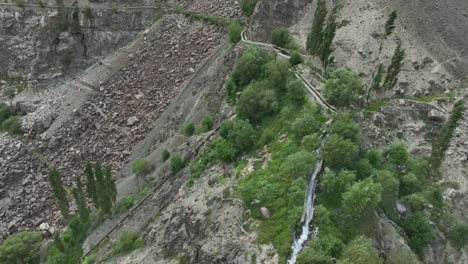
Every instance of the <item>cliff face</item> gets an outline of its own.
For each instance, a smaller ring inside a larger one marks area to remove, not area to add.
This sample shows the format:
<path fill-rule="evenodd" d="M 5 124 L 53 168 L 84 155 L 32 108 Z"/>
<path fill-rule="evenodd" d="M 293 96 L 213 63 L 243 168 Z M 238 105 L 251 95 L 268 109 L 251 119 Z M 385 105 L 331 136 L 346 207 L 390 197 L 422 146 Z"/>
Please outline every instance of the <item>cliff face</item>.
<path fill-rule="evenodd" d="M 26 80 L 33 86 L 37 88 L 49 85 L 54 79 L 65 76 L 71 76 L 85 69 L 97 61 L 101 57 L 129 43 L 141 31 L 150 25 L 161 11 L 157 9 L 140 9 L 123 11 L 101 6 L 94 8 L 90 8 L 91 13 L 86 13 L 85 9 L 65 8 L 66 23 L 60 21 L 57 9 L 46 9 L 38 7 L 19 8 L 11 6 L 0 8 L 0 58 L 2 65 L 0 72 L 0 79 L 7 83 L 11 80 L 17 79 Z M 60 29 L 65 23 L 68 27 Z"/>

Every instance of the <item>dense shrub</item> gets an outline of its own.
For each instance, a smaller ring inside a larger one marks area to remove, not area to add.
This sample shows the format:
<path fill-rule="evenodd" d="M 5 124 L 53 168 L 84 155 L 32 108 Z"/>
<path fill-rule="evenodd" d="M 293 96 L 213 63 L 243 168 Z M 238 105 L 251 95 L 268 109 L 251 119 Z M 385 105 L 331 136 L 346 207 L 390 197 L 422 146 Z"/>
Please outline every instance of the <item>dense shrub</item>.
<path fill-rule="evenodd" d="M 428 219 L 425 214 L 421 212 L 418 212 L 405 219 L 402 225 L 406 233 L 409 238 L 409 246 L 416 252 L 421 253 L 423 248 L 431 241 L 433 237 L 432 232 L 431 226 Z"/>
<path fill-rule="evenodd" d="M 338 135 L 334 134 L 329 137 L 325 142 L 323 149 L 323 155 L 325 163 L 328 166 L 335 169 L 347 168 L 351 168 L 358 155 L 359 150 L 358 146 L 351 141 L 342 137 Z"/>
<path fill-rule="evenodd" d="M 372 241 L 364 237 L 359 237 L 348 244 L 345 249 L 343 253 L 343 259 L 350 261 L 350 263 L 358 264 L 381 264 L 382 261 L 379 256 L 377 249 L 372 245 Z"/>
<path fill-rule="evenodd" d="M 121 212 L 132 207 L 134 205 L 135 201 L 134 197 L 132 196 L 125 196 L 117 203 L 116 208 L 115 207 L 116 212 Z"/>
<path fill-rule="evenodd" d="M 355 182 L 356 176 L 354 172 L 345 170 L 341 171 L 338 175 L 331 170 L 327 169 L 326 170 L 322 177 L 320 181 L 320 186 L 324 192 L 330 192 L 338 195 L 347 191 Z"/>
<path fill-rule="evenodd" d="M 290 155 L 286 159 L 282 164 L 280 168 L 281 173 L 286 176 L 286 175 L 293 179 L 298 178 L 308 179 L 312 172 L 313 165 L 316 159 L 312 153 L 303 150 Z"/>
<path fill-rule="evenodd" d="M 132 165 L 132 169 L 135 174 L 140 177 L 142 177 L 150 173 L 153 169 L 153 167 L 150 161 L 146 159 L 142 158 L 139 158 L 134 161 Z"/>
<path fill-rule="evenodd" d="M 376 172 L 375 180 L 381 185 L 383 189 L 382 194 L 382 205 L 384 210 L 388 215 L 393 216 L 394 212 L 395 201 L 397 200 L 399 192 L 399 186 L 400 184 L 397 178 L 390 171 L 386 170 Z"/>
<path fill-rule="evenodd" d="M 253 13 L 255 9 L 256 3 L 257 5 L 257 0 L 241 0 L 240 2 L 240 6 L 243 14 L 248 17 L 250 17 Z"/>
<path fill-rule="evenodd" d="M 223 123 L 220 129 L 220 136 L 230 142 L 237 151 L 243 152 L 251 150 L 254 147 L 257 140 L 257 133 L 250 123 L 246 121 L 242 120 L 237 120 L 235 121 L 227 121 Z"/>
<path fill-rule="evenodd" d="M 338 107 L 347 107 L 359 101 L 361 96 L 364 92 L 363 85 L 358 75 L 352 71 L 346 70 L 340 70 L 331 74 L 330 78 L 326 82 L 324 94 L 328 101 Z"/>
<path fill-rule="evenodd" d="M 350 113 L 344 112 L 339 112 L 335 117 L 334 122 L 330 125 L 329 132 L 332 134 L 337 134 L 341 136 L 345 139 L 350 140 L 358 145 L 360 142 L 361 134 L 359 126 L 352 118 Z"/>
<path fill-rule="evenodd" d="M 277 27 L 279 28 L 275 28 L 272 32 L 272 43 L 277 46 L 285 48 L 288 48 L 292 40 L 289 33 L 288 29 L 284 27 Z"/>
<path fill-rule="evenodd" d="M 170 160 L 170 168 L 172 173 L 175 174 L 181 170 L 181 169 L 185 167 L 185 162 L 183 158 L 180 154 L 176 154 L 172 156 Z"/>
<path fill-rule="evenodd" d="M 407 149 L 405 145 L 401 144 L 391 145 L 384 153 L 385 158 L 386 157 L 389 162 L 397 166 L 401 166 L 406 164 L 408 160 L 409 156 L 408 150 Z"/>
<path fill-rule="evenodd" d="M 114 242 L 112 246 L 114 254 L 119 255 L 126 254 L 130 252 L 143 246 L 143 241 L 139 235 L 135 233 L 127 231 L 123 231 L 119 238 Z"/>
<path fill-rule="evenodd" d="M 5 103 L 0 103 L 0 124 L 11 116 L 13 115 L 13 113 L 8 105 L 4 104 Z"/>
<path fill-rule="evenodd" d="M 332 264 L 332 257 L 331 257 L 324 252 L 320 250 L 315 247 L 308 247 L 303 250 L 303 252 L 298 256 L 297 260 L 297 264 Z"/>
<path fill-rule="evenodd" d="M 183 128 L 183 134 L 186 136 L 191 136 L 195 133 L 196 127 L 195 129 L 195 125 L 193 121 L 189 121 L 191 122 L 186 123 Z"/>
<path fill-rule="evenodd" d="M 10 235 L 0 246 L 0 263 L 17 263 L 32 264 L 39 263 L 41 243 L 42 238 L 40 233 L 30 232 L 20 232 L 15 234 Z"/>
<path fill-rule="evenodd" d="M 450 232 L 450 236 L 449 236 L 452 242 L 456 248 L 460 249 L 468 245 L 468 224 L 456 224 Z"/>
<path fill-rule="evenodd" d="M 291 65 L 287 61 L 279 60 L 270 60 L 265 66 L 265 71 L 266 79 L 263 87 L 276 91 L 278 95 L 283 95 L 286 91 L 286 87 L 289 79 L 291 79 L 291 74 L 292 74 L 289 70 Z"/>
<path fill-rule="evenodd" d="M 238 43 L 241 39 L 241 34 L 243 30 L 244 29 L 242 25 L 237 22 L 233 22 L 228 26 L 228 30 L 229 40 L 232 44 L 234 44 Z"/>
<path fill-rule="evenodd" d="M 286 88 L 288 97 L 294 106 L 299 106 L 299 107 L 303 105 L 306 99 L 305 95 L 306 95 L 305 89 L 304 85 L 301 80 L 293 80 L 288 83 Z"/>
<path fill-rule="evenodd" d="M 262 119 L 277 112 L 278 108 L 278 103 L 276 100 L 275 91 L 268 89 L 266 89 L 263 83 L 256 82 L 247 87 L 240 97 L 236 110 L 238 115 L 240 119 L 247 119 L 254 124 L 260 123 Z"/>
<path fill-rule="evenodd" d="M 303 62 L 303 58 L 302 58 L 301 54 L 296 51 L 293 51 L 290 56 L 290 57 L 289 61 L 292 66 L 295 66 Z"/>
<path fill-rule="evenodd" d="M 237 153 L 237 150 L 233 147 L 231 143 L 224 139 L 221 139 L 214 142 L 214 157 L 219 160 L 221 160 L 227 162 L 232 161 L 235 157 Z"/>
<path fill-rule="evenodd" d="M 170 156 L 170 152 L 166 149 L 163 149 L 161 153 L 161 158 L 163 162 L 167 161 L 168 160 Z"/>
<path fill-rule="evenodd" d="M 203 133 L 210 131 L 213 127 L 214 124 L 213 119 L 211 116 L 205 116 L 201 121 L 200 127 L 200 131 Z"/>
<path fill-rule="evenodd" d="M 251 47 L 244 51 L 244 52 L 237 62 L 231 77 L 233 84 L 235 88 L 232 95 L 234 95 L 238 88 L 241 88 L 251 83 L 251 81 L 256 79 L 264 74 L 264 66 L 269 58 L 266 53 L 256 48 Z"/>

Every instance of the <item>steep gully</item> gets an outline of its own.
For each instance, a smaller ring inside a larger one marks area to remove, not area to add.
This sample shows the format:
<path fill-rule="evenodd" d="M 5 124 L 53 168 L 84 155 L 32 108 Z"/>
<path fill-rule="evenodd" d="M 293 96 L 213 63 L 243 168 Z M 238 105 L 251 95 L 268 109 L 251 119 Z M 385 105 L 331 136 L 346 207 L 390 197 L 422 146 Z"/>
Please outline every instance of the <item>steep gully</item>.
<path fill-rule="evenodd" d="M 300 235 L 295 234 L 293 243 L 291 247 L 292 252 L 287 262 L 289 264 L 294 264 L 306 241 L 308 240 L 311 230 L 310 226 L 313 219 L 315 197 L 316 199 L 315 191 L 317 183 L 323 167 L 323 159 L 319 159 L 315 164 L 310 178 L 306 192 L 306 198 L 304 204 L 304 212 L 302 220 L 302 226 Z M 315 100 L 322 108 L 327 110 L 332 113 L 336 112 L 336 108 L 329 104 L 313 86 L 302 76 L 294 69 L 292 71 L 297 78 L 301 79 L 309 93 L 313 96 Z M 251 41 L 246 38 L 246 29 L 241 34 L 242 41 L 247 44 L 254 45 L 274 50 L 278 55 L 288 59 L 290 58 L 290 52 L 286 49 L 280 48 L 270 44 Z M 325 130 L 322 134 L 322 140 L 327 137 L 327 131 Z M 320 148 L 317 152 L 318 156 L 320 156 Z M 328 125 L 334 120 L 331 120 L 326 124 Z M 306 55 L 301 54 L 302 57 L 306 57 Z"/>

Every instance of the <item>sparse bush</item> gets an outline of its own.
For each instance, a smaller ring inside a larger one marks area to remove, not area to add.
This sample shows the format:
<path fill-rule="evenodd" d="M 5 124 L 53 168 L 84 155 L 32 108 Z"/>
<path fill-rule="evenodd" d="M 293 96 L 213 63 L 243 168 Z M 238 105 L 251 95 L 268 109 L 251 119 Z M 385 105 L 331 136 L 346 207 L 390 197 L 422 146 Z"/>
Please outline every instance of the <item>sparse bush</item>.
<path fill-rule="evenodd" d="M 186 123 L 183 128 L 183 134 L 186 136 L 190 136 L 194 135 L 195 131 L 196 130 L 195 125 L 193 121 L 189 121 L 191 122 Z"/>
<path fill-rule="evenodd" d="M 8 119 L 4 120 L 1 124 L 1 130 L 5 131 L 11 134 L 21 134 L 22 132 L 19 121 L 19 118 L 15 116 L 10 116 Z"/>
<path fill-rule="evenodd" d="M 468 224 L 456 224 L 450 232 L 449 236 L 452 242 L 456 248 L 460 249 L 468 245 Z"/>
<path fill-rule="evenodd" d="M 163 149 L 161 153 L 161 158 L 163 162 L 167 161 L 168 160 L 170 156 L 170 152 L 166 149 Z"/>
<path fill-rule="evenodd" d="M 0 246 L 0 263 L 17 263 L 32 264 L 39 263 L 40 256 L 41 240 L 41 234 L 34 232 L 20 232 L 15 234 L 10 235 Z"/>
<path fill-rule="evenodd" d="M 243 14 L 248 17 L 250 17 L 253 13 L 255 9 L 256 3 L 257 5 L 257 0 L 241 0 L 240 2 L 240 6 Z"/>
<path fill-rule="evenodd" d="M 118 240 L 114 242 L 112 246 L 113 250 L 113 253 L 117 255 L 123 255 L 128 253 L 143 246 L 143 241 L 141 237 L 137 234 L 132 232 L 127 231 L 123 231 L 121 235 L 119 236 Z"/>
<path fill-rule="evenodd" d="M 213 118 L 210 116 L 205 116 L 201 121 L 200 131 L 203 133 L 210 131 L 213 127 L 214 123 L 213 122 Z"/>
<path fill-rule="evenodd" d="M 290 56 L 290 57 L 289 61 L 292 66 L 295 66 L 303 62 L 303 59 L 301 55 L 297 51 L 293 51 Z"/>
<path fill-rule="evenodd" d="M 135 201 L 135 200 L 133 196 L 129 195 L 124 197 L 118 202 L 116 206 L 116 210 L 117 212 L 121 212 L 132 207 L 134 205 Z"/>
<path fill-rule="evenodd" d="M 241 39 L 241 34 L 244 28 L 242 25 L 237 22 L 232 22 L 228 27 L 228 31 L 229 39 L 232 44 L 237 44 Z"/>
<path fill-rule="evenodd" d="M 181 170 L 181 169 L 185 167 L 185 162 L 183 158 L 180 154 L 177 154 L 173 155 L 170 161 L 170 168 L 172 173 L 175 174 Z"/>
<path fill-rule="evenodd" d="M 148 174 L 152 171 L 153 168 L 151 163 L 149 160 L 142 158 L 138 158 L 140 159 L 137 159 L 133 162 L 132 167 L 133 172 L 139 177 L 142 177 Z"/>
<path fill-rule="evenodd" d="M 275 28 L 272 32 L 272 43 L 277 46 L 285 48 L 288 48 L 292 40 L 289 33 L 288 29 L 284 27 L 278 27 L 280 28 Z"/>
<path fill-rule="evenodd" d="M 324 93 L 325 97 L 329 100 L 329 102 L 339 107 L 347 107 L 358 101 L 364 92 L 362 83 L 358 75 L 352 71 L 346 70 L 340 70 L 331 74 L 330 78 L 327 80 Z"/>

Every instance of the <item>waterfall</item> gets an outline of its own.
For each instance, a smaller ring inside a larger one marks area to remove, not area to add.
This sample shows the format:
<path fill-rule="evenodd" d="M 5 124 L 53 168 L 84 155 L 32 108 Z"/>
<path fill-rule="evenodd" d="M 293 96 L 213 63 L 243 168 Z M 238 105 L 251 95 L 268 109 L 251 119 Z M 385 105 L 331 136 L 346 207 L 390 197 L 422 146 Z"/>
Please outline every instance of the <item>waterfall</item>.
<path fill-rule="evenodd" d="M 294 264 L 296 261 L 298 255 L 302 249 L 305 242 L 308 238 L 310 233 L 309 226 L 311 221 L 313 217 L 314 210 L 315 190 L 316 187 L 318 174 L 320 173 L 322 166 L 323 160 L 319 159 L 316 163 L 309 182 L 308 185 L 305 206 L 304 211 L 305 209 L 304 219 L 300 236 L 295 238 L 292 245 L 292 253 L 287 263 L 290 264 Z"/>

